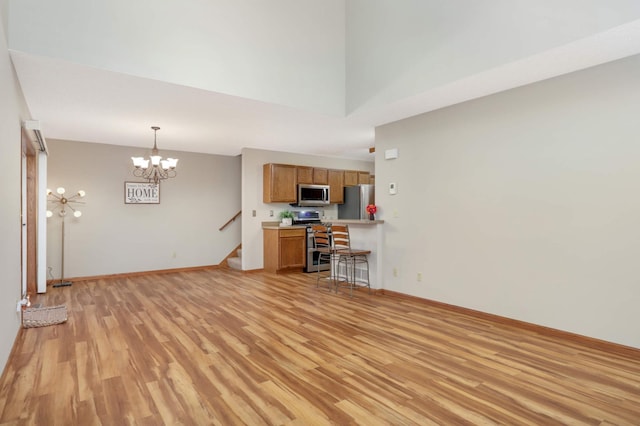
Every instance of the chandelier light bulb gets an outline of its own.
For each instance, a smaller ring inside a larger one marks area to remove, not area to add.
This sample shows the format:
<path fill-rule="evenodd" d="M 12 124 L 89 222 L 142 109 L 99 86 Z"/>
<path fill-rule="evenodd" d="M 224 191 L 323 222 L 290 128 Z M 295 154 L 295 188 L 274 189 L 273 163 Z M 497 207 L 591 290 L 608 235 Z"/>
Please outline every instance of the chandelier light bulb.
<path fill-rule="evenodd" d="M 57 193 L 61 195 L 65 193 L 65 188 L 63 187 L 58 187 L 56 191 Z"/>
<path fill-rule="evenodd" d="M 53 212 L 51 210 L 47 210 L 46 213 L 46 217 L 49 218 L 53 216 Z"/>
<path fill-rule="evenodd" d="M 52 190 L 47 188 L 46 191 L 47 196 L 52 194 Z"/>
<path fill-rule="evenodd" d="M 74 217 L 78 218 L 82 216 L 82 215 L 81 211 L 77 210 L 73 213 Z"/>
<path fill-rule="evenodd" d="M 142 167 L 144 164 L 144 158 L 142 157 L 131 157 L 132 160 L 135 167 Z"/>
<path fill-rule="evenodd" d="M 77 193 L 78 196 L 80 197 L 84 197 L 86 194 L 87 193 L 83 190 L 79 190 Z"/>
<path fill-rule="evenodd" d="M 62 210 L 59 212 L 59 216 L 64 217 L 66 214 L 66 210 Z"/>
<path fill-rule="evenodd" d="M 152 155 L 151 157 L 150 155 L 151 162 L 153 166 L 158 166 L 160 163 L 162 157 L 158 155 Z"/>

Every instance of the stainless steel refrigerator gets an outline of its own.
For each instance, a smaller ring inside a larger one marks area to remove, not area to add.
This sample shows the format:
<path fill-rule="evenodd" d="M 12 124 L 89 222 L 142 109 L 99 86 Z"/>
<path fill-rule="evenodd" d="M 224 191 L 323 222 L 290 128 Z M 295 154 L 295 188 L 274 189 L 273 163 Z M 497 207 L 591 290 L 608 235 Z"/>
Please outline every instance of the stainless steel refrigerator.
<path fill-rule="evenodd" d="M 368 219 L 368 214 L 365 207 L 370 204 L 375 204 L 375 186 L 372 184 L 368 184 L 364 185 L 350 186 L 344 188 L 344 204 L 338 204 L 338 219 Z"/>

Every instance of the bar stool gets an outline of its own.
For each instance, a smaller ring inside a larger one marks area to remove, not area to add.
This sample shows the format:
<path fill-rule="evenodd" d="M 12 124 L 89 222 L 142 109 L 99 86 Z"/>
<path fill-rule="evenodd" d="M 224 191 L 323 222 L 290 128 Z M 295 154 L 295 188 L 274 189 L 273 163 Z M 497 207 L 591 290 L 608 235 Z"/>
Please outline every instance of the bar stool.
<path fill-rule="evenodd" d="M 331 290 L 334 286 L 333 263 L 332 255 L 333 256 L 335 252 L 332 246 L 331 232 L 330 228 L 324 225 L 313 225 L 312 230 L 314 250 L 317 254 L 316 275 L 316 287 L 319 287 L 321 267 L 323 260 L 330 265 L 329 274 L 326 278 L 330 281 L 328 285 Z"/>
<path fill-rule="evenodd" d="M 359 249 L 355 249 L 351 247 L 350 237 L 348 225 L 331 225 L 331 236 L 333 240 L 333 248 L 338 259 L 336 276 L 339 272 L 341 267 L 344 263 L 345 278 L 345 282 L 342 286 L 350 288 L 350 298 L 353 294 L 353 288 L 359 286 L 356 276 L 357 265 L 366 265 L 366 281 L 362 280 L 358 281 L 367 287 L 370 295 L 371 291 L 369 276 L 369 272 L 368 255 L 372 252 L 369 250 Z M 336 279 L 336 293 L 337 293 L 341 283 Z"/>

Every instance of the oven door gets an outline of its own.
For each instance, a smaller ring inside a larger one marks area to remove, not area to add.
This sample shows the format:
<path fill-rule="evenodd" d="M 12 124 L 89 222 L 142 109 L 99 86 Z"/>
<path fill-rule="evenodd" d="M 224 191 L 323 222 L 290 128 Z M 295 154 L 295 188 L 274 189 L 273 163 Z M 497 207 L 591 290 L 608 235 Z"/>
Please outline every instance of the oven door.
<path fill-rule="evenodd" d="M 307 230 L 306 246 L 307 258 L 305 272 L 318 272 L 319 254 L 315 249 L 314 244 L 313 233 L 310 227 Z M 330 270 L 330 260 L 323 258 L 320 264 L 319 270 L 322 271 Z"/>

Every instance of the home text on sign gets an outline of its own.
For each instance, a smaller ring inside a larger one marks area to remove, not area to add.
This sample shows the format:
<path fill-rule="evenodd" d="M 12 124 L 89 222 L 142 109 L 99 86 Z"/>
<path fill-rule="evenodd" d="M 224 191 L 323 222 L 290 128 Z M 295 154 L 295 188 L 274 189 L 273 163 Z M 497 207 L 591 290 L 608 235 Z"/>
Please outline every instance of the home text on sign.
<path fill-rule="evenodd" d="M 160 194 L 159 189 L 159 184 L 135 182 L 125 182 L 125 204 L 155 204 L 159 203 L 159 198 Z"/>

